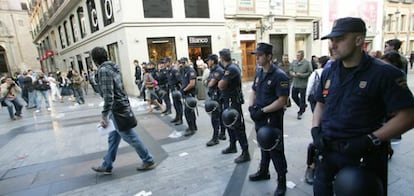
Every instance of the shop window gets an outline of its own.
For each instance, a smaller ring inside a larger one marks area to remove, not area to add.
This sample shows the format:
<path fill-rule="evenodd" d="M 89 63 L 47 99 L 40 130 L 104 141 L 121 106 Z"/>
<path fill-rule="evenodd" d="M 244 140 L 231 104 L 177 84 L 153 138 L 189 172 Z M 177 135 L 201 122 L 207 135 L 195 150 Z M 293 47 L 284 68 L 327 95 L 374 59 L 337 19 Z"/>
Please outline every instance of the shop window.
<path fill-rule="evenodd" d="M 163 58 L 168 57 L 172 59 L 177 59 L 176 53 L 176 49 L 175 38 L 173 37 L 163 37 L 161 38 L 147 38 L 149 60 L 155 62 L 157 62 Z"/>
<path fill-rule="evenodd" d="M 70 29 L 69 25 L 67 21 L 63 21 L 65 22 L 63 23 L 65 36 L 67 42 L 67 46 L 70 46 L 72 42 L 70 37 L 69 35 Z"/>
<path fill-rule="evenodd" d="M 73 14 L 72 16 L 71 14 L 70 19 L 71 27 L 71 31 L 74 43 L 78 41 L 78 30 L 77 25 Z"/>
<path fill-rule="evenodd" d="M 185 10 L 185 14 L 186 18 L 209 18 L 209 7 L 208 0 L 184 0 Z"/>
<path fill-rule="evenodd" d="M 112 1 L 110 0 L 101 0 L 101 4 L 103 20 L 104 26 L 106 26 L 114 22 L 114 14 L 113 10 Z"/>
<path fill-rule="evenodd" d="M 112 61 L 116 63 L 119 63 L 119 52 L 118 45 L 117 43 L 113 43 L 108 45 L 107 46 L 108 54 L 108 58 L 111 62 Z"/>
<path fill-rule="evenodd" d="M 172 9 L 171 0 L 143 0 L 144 13 L 144 17 L 147 18 L 172 18 Z"/>
<path fill-rule="evenodd" d="M 84 38 L 86 35 L 86 30 L 85 17 L 83 9 L 83 7 L 80 7 L 77 9 L 78 21 L 80 28 L 80 32 L 81 38 Z"/>
<path fill-rule="evenodd" d="M 91 31 L 91 33 L 93 33 L 99 30 L 98 19 L 96 8 L 94 0 L 87 0 L 86 3 L 88 11 L 90 27 Z"/>
<path fill-rule="evenodd" d="M 63 26 L 59 26 L 58 29 L 59 36 L 62 49 L 64 49 L 66 46 L 66 41 L 63 28 L 61 27 Z"/>

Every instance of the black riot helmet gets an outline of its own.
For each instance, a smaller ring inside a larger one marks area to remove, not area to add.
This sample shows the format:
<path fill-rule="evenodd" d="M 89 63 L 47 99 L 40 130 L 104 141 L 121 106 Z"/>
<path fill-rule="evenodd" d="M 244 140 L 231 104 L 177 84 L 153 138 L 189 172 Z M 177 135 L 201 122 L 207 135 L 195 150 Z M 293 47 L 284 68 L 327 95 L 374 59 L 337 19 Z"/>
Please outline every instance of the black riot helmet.
<path fill-rule="evenodd" d="M 217 101 L 209 99 L 210 100 L 206 100 L 205 103 L 205 111 L 210 114 L 215 111 L 219 108 L 219 103 Z"/>
<path fill-rule="evenodd" d="M 238 119 L 240 114 L 239 113 L 236 109 L 230 108 L 228 108 L 224 110 L 222 114 L 222 120 L 224 125 L 229 128 L 234 128 L 236 123 Z"/>
<path fill-rule="evenodd" d="M 173 100 L 174 99 L 181 99 L 182 94 L 181 93 L 180 91 L 176 90 L 175 89 L 172 93 Z"/>
<path fill-rule="evenodd" d="M 190 108 L 191 109 L 195 109 L 197 105 L 197 99 L 194 97 L 190 96 L 185 98 L 185 103 L 186 107 Z"/>
<path fill-rule="evenodd" d="M 281 130 L 277 128 L 275 128 L 267 125 L 260 128 L 259 129 L 257 133 L 257 140 L 262 150 L 267 151 L 271 151 L 282 145 L 282 141 L 283 135 Z"/>
<path fill-rule="evenodd" d="M 334 191 L 336 196 L 350 196 L 348 195 L 357 196 L 383 196 L 384 194 L 382 183 L 378 177 L 373 173 L 362 168 L 358 167 L 347 167 L 340 170 L 336 176 L 334 184 Z"/>

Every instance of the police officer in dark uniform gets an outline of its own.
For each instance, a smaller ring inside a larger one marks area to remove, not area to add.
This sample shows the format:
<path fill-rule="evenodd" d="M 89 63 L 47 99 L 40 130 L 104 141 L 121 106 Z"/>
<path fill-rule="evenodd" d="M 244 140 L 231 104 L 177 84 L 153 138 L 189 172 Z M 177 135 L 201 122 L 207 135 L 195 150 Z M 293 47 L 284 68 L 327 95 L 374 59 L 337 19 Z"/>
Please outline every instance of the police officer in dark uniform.
<path fill-rule="evenodd" d="M 330 49 L 335 60 L 330 67 L 325 67 L 321 77 L 320 85 L 315 95 L 317 102 L 314 112 L 311 132 L 315 146 L 319 154 L 316 163 L 314 185 L 314 194 L 320 196 L 333 195 L 332 182 L 340 169 L 355 166 L 360 167 L 377 175 L 382 182 L 383 192 L 387 193 L 387 148 L 390 138 L 403 133 L 414 127 L 414 96 L 407 86 L 406 80 L 403 73 L 393 66 L 371 57 L 362 50 L 365 43 L 366 26 L 363 20 L 359 18 L 346 17 L 338 19 L 334 23 L 332 32 L 321 39 L 330 39 Z M 384 119 L 387 114 L 394 114 L 393 118 L 384 123 Z"/>
<path fill-rule="evenodd" d="M 242 149 L 242 154 L 235 159 L 235 163 L 241 163 L 245 162 L 250 161 L 250 155 L 248 151 L 248 144 L 247 137 L 245 131 L 245 124 L 244 120 L 243 113 L 241 106 L 244 102 L 241 87 L 242 83 L 241 78 L 241 72 L 240 68 L 236 65 L 231 63 L 231 54 L 229 49 L 224 49 L 219 52 L 221 64 L 222 64 L 225 70 L 223 78 L 219 82 L 218 86 L 221 91 L 221 100 L 224 109 L 232 108 L 238 111 L 239 115 L 234 127 L 226 129 L 228 130 L 230 144 L 228 148 L 224 149 L 222 152 L 223 154 L 236 153 L 237 151 L 236 144 L 238 140 Z"/>
<path fill-rule="evenodd" d="M 186 99 L 189 97 L 194 97 L 195 95 L 196 90 L 195 85 L 197 76 L 195 71 L 190 65 L 188 62 L 188 58 L 184 57 L 183 56 L 180 60 L 184 68 L 185 73 L 182 79 L 182 84 L 181 91 L 184 99 Z M 185 131 L 184 136 L 189 136 L 194 134 L 197 129 L 195 112 L 193 108 L 191 108 L 186 104 L 184 108 L 184 115 L 185 115 L 188 126 L 188 127 Z"/>
<path fill-rule="evenodd" d="M 206 60 L 208 65 L 210 69 L 210 74 L 208 78 L 207 77 L 208 95 L 211 100 L 218 102 L 219 107 L 218 105 L 217 109 L 212 112 L 211 113 L 211 121 L 213 128 L 213 136 L 211 140 L 207 142 L 206 146 L 213 146 L 219 143 L 219 139 L 224 137 L 225 139 L 225 128 L 222 122 L 221 117 L 222 109 L 222 105 L 220 101 L 220 92 L 218 88 L 218 83 L 222 78 L 224 74 L 224 69 L 218 65 L 218 56 L 215 54 L 210 54 Z"/>
<path fill-rule="evenodd" d="M 171 103 L 169 95 L 168 80 L 169 71 L 167 67 L 166 66 L 168 60 L 171 60 L 168 58 L 164 58 L 159 65 L 158 77 L 159 93 L 160 98 L 164 101 L 166 106 L 166 110 L 162 112 L 163 114 L 167 115 L 171 114 Z"/>
<path fill-rule="evenodd" d="M 182 120 L 183 112 L 183 107 L 182 103 L 181 98 L 180 96 L 174 96 L 177 94 L 181 94 L 180 90 L 181 88 L 181 77 L 180 73 L 178 69 L 178 65 L 174 65 L 176 66 L 171 67 L 169 72 L 168 79 L 169 90 L 171 91 L 173 99 L 173 103 L 176 114 L 175 118 L 171 121 L 171 123 L 175 123 L 175 125 L 180 125 L 184 122 Z M 172 63 L 170 62 L 166 62 L 170 64 Z"/>
<path fill-rule="evenodd" d="M 281 130 L 283 135 L 283 126 L 284 107 L 287 101 L 289 94 L 289 79 L 286 73 L 272 62 L 273 55 L 272 50 L 273 46 L 271 44 L 262 42 L 257 45 L 257 49 L 251 53 L 256 55 L 256 63 L 262 67 L 258 69 L 252 88 L 252 92 L 250 96 L 249 111 L 252 119 L 255 123 L 256 132 L 262 127 L 267 125 Z M 285 194 L 286 188 L 286 180 L 287 166 L 283 144 L 283 136 L 282 137 L 278 148 L 273 149 L 270 151 L 261 150 L 261 160 L 259 170 L 255 173 L 249 176 L 250 181 L 255 181 L 270 179 L 269 168 L 270 159 L 271 159 L 278 174 L 278 185 L 274 195 L 280 196 Z"/>

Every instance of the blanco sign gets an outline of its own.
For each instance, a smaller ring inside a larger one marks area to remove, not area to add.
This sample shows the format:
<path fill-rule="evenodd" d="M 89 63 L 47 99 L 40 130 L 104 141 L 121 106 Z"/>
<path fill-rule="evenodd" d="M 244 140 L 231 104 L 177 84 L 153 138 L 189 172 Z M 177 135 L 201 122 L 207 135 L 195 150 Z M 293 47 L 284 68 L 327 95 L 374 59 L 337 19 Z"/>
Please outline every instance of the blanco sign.
<path fill-rule="evenodd" d="M 199 38 L 195 37 L 190 37 L 189 39 L 189 43 L 194 44 L 204 43 L 208 43 L 209 41 L 210 40 L 206 37 L 202 38 L 204 37 Z"/>

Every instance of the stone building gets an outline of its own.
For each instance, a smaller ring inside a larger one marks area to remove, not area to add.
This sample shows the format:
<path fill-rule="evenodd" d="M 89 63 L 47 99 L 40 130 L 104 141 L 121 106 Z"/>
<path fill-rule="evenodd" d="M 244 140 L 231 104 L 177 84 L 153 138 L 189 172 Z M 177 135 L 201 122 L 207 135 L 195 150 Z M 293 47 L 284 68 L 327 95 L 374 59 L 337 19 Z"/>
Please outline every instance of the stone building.
<path fill-rule="evenodd" d="M 27 9 L 27 5 L 25 0 L 0 0 L 0 73 L 7 73 L 10 75 L 17 71 L 21 72 L 28 69 L 39 69 L 38 65 L 37 54 L 36 48 L 32 41 L 31 32 L 31 26 L 29 21 L 29 17 Z"/>

